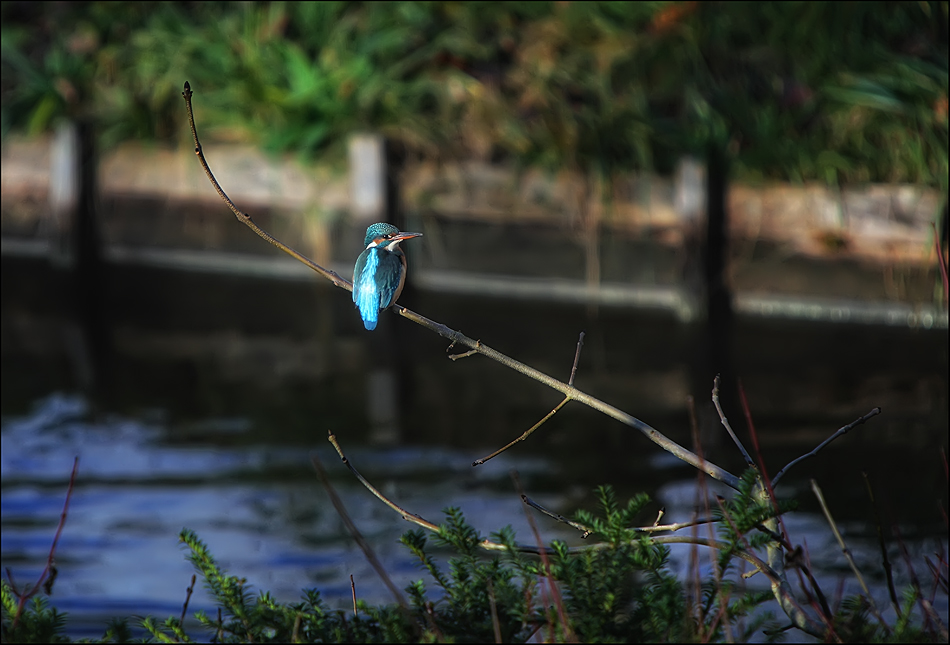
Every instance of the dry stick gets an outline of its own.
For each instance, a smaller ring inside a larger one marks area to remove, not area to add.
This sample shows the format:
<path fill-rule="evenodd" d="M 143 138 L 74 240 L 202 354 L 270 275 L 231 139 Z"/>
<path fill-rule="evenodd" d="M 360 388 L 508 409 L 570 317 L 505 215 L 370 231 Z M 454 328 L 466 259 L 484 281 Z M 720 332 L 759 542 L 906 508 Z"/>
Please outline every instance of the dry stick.
<path fill-rule="evenodd" d="M 665 512 L 662 508 L 659 513 L 656 521 L 653 525 L 644 527 L 633 527 L 629 530 L 642 533 L 651 533 L 667 531 L 674 532 L 680 529 L 712 522 L 716 521 L 712 519 L 704 519 L 664 525 L 659 525 L 659 521 Z M 566 524 L 582 532 L 581 538 L 585 539 L 595 532 L 594 530 L 582 524 L 572 521 L 557 513 L 550 511 L 531 499 L 526 494 L 522 498 L 523 502 L 542 513 L 558 521 Z"/>
<path fill-rule="evenodd" d="M 712 392 L 712 401 L 719 415 L 722 424 L 742 455 L 748 467 L 755 467 L 755 463 L 733 430 L 721 406 L 719 398 L 720 379 L 720 375 L 717 374 L 714 379 L 714 386 Z"/>
<path fill-rule="evenodd" d="M 54 562 L 56 549 L 66 521 L 71 498 L 73 492 L 78 471 L 78 457 L 76 455 L 67 489 L 66 496 L 55 535 L 50 548 L 46 565 L 35 583 L 29 589 L 19 593 L 13 585 L 13 578 L 9 578 L 14 592 L 18 597 L 17 609 L 12 622 L 12 629 L 16 629 L 19 618 L 22 614 L 26 601 L 37 593 L 42 585 L 48 596 L 52 591 L 52 585 L 55 580 L 57 572 Z M 10 573 L 8 568 L 8 578 Z"/>
<path fill-rule="evenodd" d="M 567 395 L 558 405 L 543 418 L 519 437 L 487 456 L 474 461 L 472 465 L 475 466 L 481 465 L 510 448 L 519 442 L 523 441 L 554 415 L 571 399 Z M 568 385 L 572 387 L 576 373 L 578 363 L 585 333 L 580 332 L 573 364 Z M 475 352 L 475 350 L 463 354 L 450 356 L 454 361 L 456 357 L 463 357 Z"/>
<path fill-rule="evenodd" d="M 501 632 L 493 586 L 491 579 L 487 579 L 488 596 L 493 628 L 493 632 L 495 639 L 495 643 L 499 644 L 503 642 Z"/>
<path fill-rule="evenodd" d="M 815 479 L 810 479 L 811 487 L 817 499 L 843 554 L 847 560 L 867 598 L 870 609 L 888 635 L 891 635 L 891 630 L 877 609 L 876 604 L 865 582 L 863 577 L 855 563 L 849 548 L 846 545 L 835 523 L 824 498 L 822 492 Z"/>
<path fill-rule="evenodd" d="M 472 467 L 484 464 L 484 463 L 507 450 L 519 442 L 523 441 L 548 420 L 552 417 L 570 400 L 571 396 L 567 396 L 544 417 L 520 436 L 506 445 L 492 453 L 482 458 L 477 459 L 472 463 Z"/>
<path fill-rule="evenodd" d="M 367 560 L 371 565 L 392 594 L 397 603 L 408 613 L 410 608 L 402 594 L 390 578 L 369 544 L 362 535 L 348 514 L 344 505 L 332 485 L 323 466 L 318 457 L 314 454 L 310 459 L 322 484 L 327 492 L 335 509 L 341 518 L 348 531 L 364 554 Z"/>
<path fill-rule="evenodd" d="M 585 335 L 585 332 L 581 331 L 579 335 L 574 361 L 568 383 L 569 386 L 573 386 L 580 355 Z"/>
<path fill-rule="evenodd" d="M 871 504 L 877 531 L 878 541 L 882 556 L 882 564 L 885 574 L 890 598 L 892 606 L 898 618 L 902 618 L 902 613 L 897 596 L 893 578 L 892 567 L 889 558 L 883 532 L 883 528 L 880 515 L 870 482 L 869 478 L 866 472 L 862 472 L 866 488 Z"/>
<path fill-rule="evenodd" d="M 353 574 L 350 574 L 351 587 L 352 601 L 354 615 L 358 614 L 357 613 L 357 603 L 355 587 L 355 583 Z"/>
<path fill-rule="evenodd" d="M 701 599 L 701 593 L 702 589 L 697 544 L 693 543 L 690 548 L 688 565 L 689 571 L 692 575 L 692 586 L 689 593 L 688 601 L 693 609 L 700 640 L 705 640 L 702 630 L 704 615 Z M 699 431 L 694 396 L 687 395 L 686 400 L 690 423 L 691 435 L 694 445 L 699 445 Z M 698 524 L 693 524 L 691 535 L 694 539 L 698 538 Z M 698 518 L 698 502 L 694 506 L 693 516 L 694 520 Z"/>
<path fill-rule="evenodd" d="M 950 300 L 950 279 L 948 279 L 947 265 L 944 258 L 939 236 L 935 223 L 931 222 L 932 228 L 934 232 L 934 238 L 944 290 L 945 300 L 944 299 L 945 306 Z"/>
<path fill-rule="evenodd" d="M 807 458 L 814 456 L 829 444 L 855 427 L 864 423 L 875 416 L 881 413 L 881 407 L 875 407 L 871 411 L 841 428 L 811 451 L 795 459 L 782 468 L 772 479 L 772 486 L 774 487 L 785 473 L 793 466 Z"/>
<path fill-rule="evenodd" d="M 548 510 L 539 504 L 530 499 L 526 494 L 522 494 L 521 498 L 524 503 L 533 508 L 559 522 L 565 523 L 577 530 L 582 532 L 581 538 L 585 539 L 593 533 L 593 530 L 579 523 L 570 520 L 559 514 Z"/>
<path fill-rule="evenodd" d="M 463 345 L 501 364 L 564 394 L 567 398 L 584 404 L 639 431 L 652 441 L 684 462 L 701 469 L 707 474 L 733 488 L 737 488 L 739 480 L 736 476 L 713 464 L 701 460 L 693 453 L 670 439 L 646 423 L 619 409 L 503 354 L 440 323 L 435 322 L 396 303 L 390 310 L 458 344 Z M 191 101 L 192 92 L 187 81 L 183 93 L 186 104 L 191 129 L 195 142 L 195 152 L 204 171 L 220 196 L 241 223 L 246 225 L 262 238 L 332 282 L 335 286 L 352 291 L 352 284 L 335 273 L 324 268 L 279 241 L 254 223 L 250 216 L 238 209 L 223 191 L 213 175 L 204 157 L 195 126 Z"/>
<path fill-rule="evenodd" d="M 560 620 L 564 640 L 571 642 L 578 642 L 568 622 L 567 613 L 560 592 L 553 574 L 551 564 L 548 558 L 547 549 L 545 548 L 536 524 L 530 512 L 525 508 L 525 515 L 540 551 L 541 560 Z M 520 496 L 523 501 L 526 497 L 519 479 L 517 471 L 512 470 L 510 475 Z"/>
<path fill-rule="evenodd" d="M 197 575 L 193 574 L 191 580 L 190 586 L 186 590 L 186 598 L 184 602 L 180 620 L 180 624 L 183 628 L 184 624 L 185 618 L 191 597 L 193 593 L 196 582 L 196 576 Z"/>

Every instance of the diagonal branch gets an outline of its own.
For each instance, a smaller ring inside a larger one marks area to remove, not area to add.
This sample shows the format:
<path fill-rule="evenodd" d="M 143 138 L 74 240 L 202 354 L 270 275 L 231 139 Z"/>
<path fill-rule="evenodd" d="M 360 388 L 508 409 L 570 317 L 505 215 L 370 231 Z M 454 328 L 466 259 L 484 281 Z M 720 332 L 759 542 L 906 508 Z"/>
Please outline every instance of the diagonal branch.
<path fill-rule="evenodd" d="M 676 443 L 646 423 L 615 407 L 505 355 L 461 333 L 396 304 L 390 308 L 394 312 L 457 344 L 462 345 L 501 364 L 564 394 L 567 399 L 580 402 L 622 423 L 639 431 L 652 441 L 681 460 L 693 466 L 734 489 L 738 487 L 739 479 L 731 473 L 707 461 L 701 460 L 697 455 Z M 340 288 L 352 291 L 352 284 L 334 272 L 327 270 L 281 242 L 262 229 L 246 214 L 239 210 L 227 196 L 214 177 L 203 155 L 194 122 L 191 98 L 193 94 L 189 85 L 186 81 L 183 92 L 191 129 L 195 142 L 195 152 L 206 174 L 218 193 L 238 219 L 265 240 L 304 264 Z"/>
<path fill-rule="evenodd" d="M 873 417 L 881 413 L 881 407 L 875 407 L 871 411 L 841 428 L 811 451 L 795 459 L 782 468 L 772 479 L 772 486 L 774 487 L 785 473 L 793 466 L 809 457 L 815 456 L 820 451 L 832 442 L 852 429 L 857 426 L 864 423 Z"/>

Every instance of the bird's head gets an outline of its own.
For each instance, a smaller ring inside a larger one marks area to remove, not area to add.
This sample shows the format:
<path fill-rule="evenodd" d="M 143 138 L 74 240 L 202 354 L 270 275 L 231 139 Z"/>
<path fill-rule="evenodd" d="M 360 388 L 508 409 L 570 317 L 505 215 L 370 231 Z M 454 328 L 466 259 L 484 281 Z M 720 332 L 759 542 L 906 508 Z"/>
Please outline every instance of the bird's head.
<path fill-rule="evenodd" d="M 366 248 L 377 247 L 390 251 L 395 250 L 399 243 L 404 240 L 422 236 L 421 233 L 400 232 L 399 229 L 392 225 L 387 223 L 380 222 L 372 225 L 367 228 L 366 234 L 364 242 Z"/>

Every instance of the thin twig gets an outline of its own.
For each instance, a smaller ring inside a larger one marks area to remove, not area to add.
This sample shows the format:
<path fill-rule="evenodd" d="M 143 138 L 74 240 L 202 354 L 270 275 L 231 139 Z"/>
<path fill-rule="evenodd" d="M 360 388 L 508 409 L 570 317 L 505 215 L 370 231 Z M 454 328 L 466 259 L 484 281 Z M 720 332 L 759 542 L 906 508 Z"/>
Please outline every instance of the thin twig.
<path fill-rule="evenodd" d="M 655 527 L 659 526 L 659 523 L 664 515 L 666 511 L 665 507 L 661 507 L 658 512 L 657 517 L 654 522 L 652 526 Z"/>
<path fill-rule="evenodd" d="M 662 508 L 658 514 L 656 522 L 652 526 L 637 527 L 631 527 L 630 530 L 640 533 L 674 532 L 681 529 L 713 522 L 716 520 L 707 518 L 677 523 L 661 525 L 658 523 L 666 511 Z M 596 531 L 582 524 L 570 520 L 559 514 L 545 508 L 525 495 L 522 499 L 526 504 L 557 521 L 564 523 L 582 532 L 581 538 L 585 539 Z"/>
<path fill-rule="evenodd" d="M 931 604 L 924 596 L 921 585 L 918 578 L 909 553 L 903 540 L 900 533 L 899 527 L 896 524 L 891 527 L 895 534 L 911 580 L 911 585 L 915 592 L 915 596 L 925 618 L 930 624 L 930 628 L 939 632 L 940 639 L 945 642 L 948 640 L 948 630 Z"/>
<path fill-rule="evenodd" d="M 585 539 L 591 535 L 594 531 L 588 527 L 568 519 L 560 514 L 550 511 L 531 499 L 527 495 L 522 494 L 521 498 L 524 503 L 533 508 L 559 522 L 564 523 L 574 528 L 582 533 L 581 538 Z"/>
<path fill-rule="evenodd" d="M 782 468 L 772 479 L 772 486 L 776 485 L 782 476 L 793 466 L 807 458 L 817 455 L 826 446 L 855 427 L 864 423 L 873 417 L 881 413 L 881 407 L 875 407 L 870 412 L 846 425 L 841 428 L 811 451 L 795 459 Z"/>
<path fill-rule="evenodd" d="M 822 492 L 815 479 L 810 479 L 811 487 L 818 501 L 835 538 L 838 543 L 841 550 L 848 562 L 867 598 L 869 605 L 871 611 L 878 620 L 885 632 L 890 636 L 891 630 L 884 619 L 881 615 L 862 575 L 857 567 L 849 548 L 846 545 L 835 523 L 824 498 Z"/>
<path fill-rule="evenodd" d="M 487 581 L 488 595 L 495 643 L 499 644 L 503 642 L 501 632 L 496 603 L 493 584 L 490 578 Z"/>
<path fill-rule="evenodd" d="M 890 562 L 884 537 L 883 528 L 880 515 L 869 478 L 866 472 L 862 472 L 866 488 L 871 504 L 877 531 L 878 540 L 882 558 L 882 564 L 885 573 L 891 604 L 898 618 L 903 618 L 894 583 L 892 567 Z"/>
<path fill-rule="evenodd" d="M 355 587 L 355 583 L 353 574 L 350 574 L 351 589 L 352 599 L 352 603 L 354 615 L 358 613 L 357 607 L 357 603 Z"/>
<path fill-rule="evenodd" d="M 409 512 L 403 509 L 388 499 L 363 477 L 350 462 L 345 455 L 335 436 L 331 431 L 328 435 L 328 439 L 335 449 L 343 462 L 351 472 L 370 492 L 393 510 L 400 514 L 403 519 L 416 524 L 431 531 L 438 532 L 439 526 L 415 514 Z"/>
<path fill-rule="evenodd" d="M 748 467 L 754 467 L 755 463 L 733 430 L 721 406 L 719 398 L 720 376 L 718 373 L 714 379 L 714 386 L 712 390 L 712 401 L 719 415 L 722 424 L 742 455 Z"/>
<path fill-rule="evenodd" d="M 35 595 L 42 587 L 49 596 L 52 592 L 52 586 L 58 573 L 55 564 L 55 554 L 68 514 L 71 497 L 74 490 L 78 469 L 79 456 L 75 456 L 74 462 L 67 488 L 66 496 L 57 527 L 49 552 L 46 565 L 35 582 L 28 590 L 18 593 L 13 583 L 13 577 L 9 577 L 14 593 L 18 596 L 17 609 L 12 622 L 12 628 L 15 629 L 28 599 Z"/>
<path fill-rule="evenodd" d="M 377 573 L 396 601 L 406 612 L 410 611 L 409 606 L 398 587 L 394 584 L 372 548 L 362 535 L 349 515 L 342 501 L 335 491 L 319 458 L 315 454 L 311 456 L 311 461 L 335 509 L 354 540 L 362 551 L 367 560 Z"/>
<path fill-rule="evenodd" d="M 579 335 L 574 361 L 568 383 L 569 386 L 573 386 L 577 368 L 582 347 L 585 335 L 585 332 L 581 331 Z"/>
<path fill-rule="evenodd" d="M 693 453 L 670 439 L 644 422 L 621 410 L 529 366 L 505 355 L 440 323 L 435 322 L 396 303 L 390 310 L 458 344 L 463 345 L 501 364 L 560 392 L 570 399 L 584 404 L 639 431 L 652 441 L 681 460 L 697 468 L 702 468 L 710 476 L 735 489 L 739 482 L 738 477 L 715 465 L 701 460 Z M 256 234 L 315 271 L 338 287 L 352 291 L 352 284 L 335 273 L 324 268 L 282 243 L 262 229 L 234 205 L 221 188 L 214 177 L 204 157 L 198 138 L 193 115 L 190 86 L 186 82 L 183 94 L 195 143 L 195 152 L 206 174 L 218 193 L 235 215 L 239 221 L 251 228 Z"/>
<path fill-rule="evenodd" d="M 186 598 L 183 605 L 180 621 L 180 624 L 183 628 L 184 623 L 191 597 L 193 593 L 196 582 L 196 576 L 197 575 L 193 574 L 191 580 L 190 586 L 186 590 Z"/>
<path fill-rule="evenodd" d="M 473 461 L 472 467 L 481 465 L 512 447 L 518 443 L 525 440 L 528 437 L 542 425 L 557 413 L 570 399 L 570 397 L 566 397 L 544 417 L 519 437 L 487 456 Z"/>
<path fill-rule="evenodd" d="M 944 304 L 947 305 L 950 300 L 950 279 L 948 279 L 947 264 L 944 258 L 939 234 L 935 223 L 931 222 L 932 228 L 934 232 L 934 240 L 937 253 L 939 266 L 944 289 Z"/>
<path fill-rule="evenodd" d="M 578 642 L 570 626 L 565 606 L 555 579 L 547 552 L 532 514 L 525 508 L 525 515 L 538 546 L 542 563 L 547 581 L 556 606 L 564 640 L 570 642 Z M 527 499 L 516 470 L 512 470 L 510 474 L 518 493 L 523 501 Z"/>

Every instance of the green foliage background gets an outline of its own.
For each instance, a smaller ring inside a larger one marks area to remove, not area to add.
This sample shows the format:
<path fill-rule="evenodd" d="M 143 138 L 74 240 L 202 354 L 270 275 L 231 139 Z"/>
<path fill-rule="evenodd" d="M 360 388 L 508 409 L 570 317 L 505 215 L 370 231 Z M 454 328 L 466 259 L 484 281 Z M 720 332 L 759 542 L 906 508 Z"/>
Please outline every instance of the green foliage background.
<path fill-rule="evenodd" d="M 401 142 L 411 154 L 514 160 L 522 164 L 587 170 L 646 169 L 668 172 L 681 155 L 724 146 L 734 159 L 736 177 L 845 182 L 917 182 L 947 188 L 948 158 L 947 80 L 947 2 L 749 3 L 640 2 L 430 3 L 238 3 L 202 2 L 39 3 L 5 2 L 2 6 L 2 131 L 41 132 L 65 115 L 94 119 L 106 147 L 124 139 L 177 140 L 185 131 L 179 91 L 187 79 L 201 97 L 202 123 L 215 124 L 215 137 L 251 141 L 274 151 L 295 151 L 307 159 L 339 153 L 348 133 L 376 129 Z"/>

